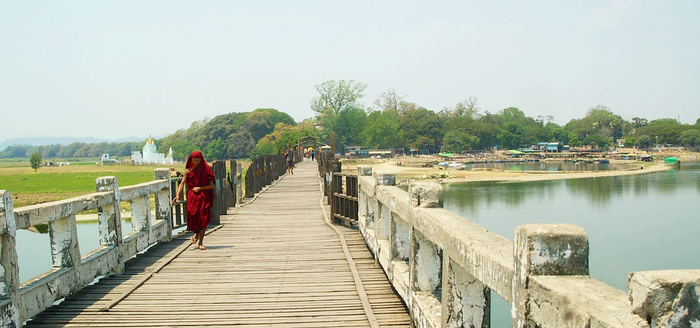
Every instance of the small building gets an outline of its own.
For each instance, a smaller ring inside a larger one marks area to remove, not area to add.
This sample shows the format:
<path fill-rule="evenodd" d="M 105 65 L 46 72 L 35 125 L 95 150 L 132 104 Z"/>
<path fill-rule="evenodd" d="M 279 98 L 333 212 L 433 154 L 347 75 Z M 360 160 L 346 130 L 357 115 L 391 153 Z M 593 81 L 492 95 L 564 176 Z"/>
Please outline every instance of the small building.
<path fill-rule="evenodd" d="M 110 158 L 109 154 L 102 154 L 101 161 L 103 166 L 104 165 L 118 164 L 119 162 L 118 160 L 112 159 Z"/>
<path fill-rule="evenodd" d="M 146 143 L 142 149 L 143 153 L 136 151 L 132 151 L 132 159 L 135 165 L 148 164 L 173 164 L 174 162 L 172 155 L 172 148 L 170 148 L 167 155 L 157 152 L 157 147 L 154 142 L 154 139 L 149 137 Z"/>

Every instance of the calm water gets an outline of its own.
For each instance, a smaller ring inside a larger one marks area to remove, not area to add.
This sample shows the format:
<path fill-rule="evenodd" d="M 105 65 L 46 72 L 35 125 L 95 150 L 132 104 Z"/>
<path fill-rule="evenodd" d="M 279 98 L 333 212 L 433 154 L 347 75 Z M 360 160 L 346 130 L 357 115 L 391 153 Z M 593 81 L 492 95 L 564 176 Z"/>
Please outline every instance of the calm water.
<path fill-rule="evenodd" d="M 590 247 L 590 273 L 591 277 L 626 292 L 627 273 L 634 271 L 671 269 L 700 269 L 700 259 L 697 255 L 700 244 L 697 234 L 700 229 L 700 219 L 698 202 L 700 198 L 700 163 L 684 163 L 681 169 L 649 174 L 643 174 L 630 176 L 517 183 L 500 183 L 488 182 L 448 184 L 444 188 L 444 208 L 460 215 L 512 241 L 515 228 L 519 225 L 533 223 L 569 223 L 579 225 L 587 231 Z M 493 300 L 492 327 L 510 327 L 509 305 L 494 293 Z"/>
<path fill-rule="evenodd" d="M 20 274 L 20 281 L 25 281 L 41 274 L 51 269 L 52 265 L 50 240 L 49 235 L 45 230 L 47 228 L 40 228 L 42 233 L 25 230 L 18 230 L 16 237 L 17 249 Z M 97 221 L 80 221 L 76 223 L 77 228 L 78 244 L 82 257 L 99 247 L 99 229 Z M 132 226 L 130 221 L 122 220 L 122 235 L 124 236 L 132 232 Z"/>
<path fill-rule="evenodd" d="M 545 171 L 550 172 L 573 171 L 597 171 L 620 170 L 624 170 L 639 166 L 629 163 L 600 163 L 596 162 L 590 163 L 579 162 L 575 163 L 569 162 L 549 162 L 543 161 L 533 162 L 527 162 L 513 163 L 509 162 L 501 163 L 476 163 L 467 165 L 466 168 L 472 169 L 477 168 L 485 168 L 501 170 L 518 171 Z"/>

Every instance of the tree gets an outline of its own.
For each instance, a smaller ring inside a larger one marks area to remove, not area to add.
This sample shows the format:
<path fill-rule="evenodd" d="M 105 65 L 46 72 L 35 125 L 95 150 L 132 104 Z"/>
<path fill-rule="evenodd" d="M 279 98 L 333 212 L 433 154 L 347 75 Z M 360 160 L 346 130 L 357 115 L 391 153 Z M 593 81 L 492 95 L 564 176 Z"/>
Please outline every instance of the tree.
<path fill-rule="evenodd" d="M 443 125 L 444 121 L 443 117 L 427 109 L 421 107 L 417 109 L 408 111 L 399 117 L 399 121 L 401 128 L 404 132 L 406 145 L 412 148 L 426 149 L 430 152 L 434 152 L 437 145 L 439 145 L 439 141 L 444 135 Z"/>
<path fill-rule="evenodd" d="M 353 80 L 348 81 L 342 80 L 336 82 L 334 79 L 315 86 L 316 90 L 319 92 L 319 96 L 313 98 L 311 105 L 311 109 L 320 114 L 324 113 L 337 114 L 344 109 L 350 106 L 355 106 L 358 100 L 364 96 L 363 91 L 368 87 L 364 84 Z"/>
<path fill-rule="evenodd" d="M 448 117 L 462 116 L 466 116 L 475 119 L 480 116 L 479 111 L 477 104 L 478 99 L 475 97 L 469 97 L 469 98 L 460 102 L 456 104 L 454 108 L 448 108 L 450 107 L 443 108 L 442 113 Z"/>
<path fill-rule="evenodd" d="M 336 150 L 344 151 L 344 146 L 357 145 L 362 144 L 362 139 L 360 135 L 364 127 L 367 115 L 363 109 L 349 106 L 342 110 L 336 115 L 333 118 L 332 124 L 330 125 L 331 129 L 334 133 L 334 139 Z"/>
<path fill-rule="evenodd" d="M 42 161 L 41 154 L 37 152 L 36 152 L 32 154 L 30 158 L 30 164 L 32 169 L 34 169 L 35 173 L 42 165 Z"/>
<path fill-rule="evenodd" d="M 211 161 L 216 160 L 223 160 L 225 152 L 225 146 L 221 139 L 216 139 L 211 141 L 204 150 L 204 156 Z"/>
<path fill-rule="evenodd" d="M 572 132 L 569 136 L 568 145 L 572 147 L 580 147 L 582 144 L 577 135 L 575 135 L 577 134 Z"/>
<path fill-rule="evenodd" d="M 648 148 L 651 146 L 652 142 L 651 137 L 647 135 L 641 135 L 638 139 L 636 144 L 637 148 Z"/>
<path fill-rule="evenodd" d="M 637 128 L 646 126 L 647 125 L 649 121 L 645 118 L 634 117 L 633 119 L 632 117 L 633 128 Z"/>
<path fill-rule="evenodd" d="M 405 95 L 399 96 L 393 88 L 391 88 L 384 92 L 376 99 L 374 103 L 379 109 L 393 113 L 397 113 L 400 108 L 400 104 L 405 97 Z"/>
<path fill-rule="evenodd" d="M 687 147 L 696 146 L 700 146 L 700 130 L 692 129 L 684 131 L 680 134 L 679 141 L 682 145 Z"/>
<path fill-rule="evenodd" d="M 373 112 L 368 115 L 364 129 L 361 134 L 365 146 L 369 148 L 379 148 L 381 149 L 399 147 L 403 145 L 404 137 L 403 131 L 401 129 L 398 121 L 393 113 L 389 111 L 384 111 L 382 112 Z"/>
<path fill-rule="evenodd" d="M 458 131 L 450 131 L 445 134 L 443 141 L 442 152 L 455 152 L 460 153 L 469 150 L 474 149 L 474 146 L 478 144 L 478 138 L 462 132 Z"/>

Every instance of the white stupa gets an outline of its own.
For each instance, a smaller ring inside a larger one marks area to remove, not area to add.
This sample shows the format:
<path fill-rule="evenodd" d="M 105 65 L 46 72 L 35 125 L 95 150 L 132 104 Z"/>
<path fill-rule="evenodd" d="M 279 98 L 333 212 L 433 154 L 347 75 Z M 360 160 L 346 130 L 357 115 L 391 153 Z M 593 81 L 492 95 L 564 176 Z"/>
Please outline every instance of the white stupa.
<path fill-rule="evenodd" d="M 154 139 L 149 136 L 149 138 L 146 143 L 142 149 L 143 154 L 138 151 L 132 151 L 132 159 L 135 164 L 173 164 L 174 162 L 172 156 L 172 148 L 170 148 L 167 155 L 157 152 L 157 147 L 154 142 Z"/>

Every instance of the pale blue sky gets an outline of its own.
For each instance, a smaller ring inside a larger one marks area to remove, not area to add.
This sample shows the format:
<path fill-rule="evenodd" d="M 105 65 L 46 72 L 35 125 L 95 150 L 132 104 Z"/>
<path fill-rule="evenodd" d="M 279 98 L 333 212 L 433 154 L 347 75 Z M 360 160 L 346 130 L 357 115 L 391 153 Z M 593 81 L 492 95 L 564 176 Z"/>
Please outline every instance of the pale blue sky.
<path fill-rule="evenodd" d="M 17 137 L 48 136 L 113 138 L 169 134 L 205 117 L 269 106 L 288 113 L 297 121 L 314 116 L 308 105 L 316 93 L 314 86 L 328 80 L 353 79 L 369 85 L 362 102 L 369 107 L 381 93 L 392 87 L 407 100 L 436 111 L 472 96 L 477 98 L 480 109 L 495 112 L 511 106 L 520 108 L 527 116 L 552 115 L 559 125 L 584 116 L 589 108 L 602 104 L 629 121 L 634 115 L 652 119 L 671 117 L 692 124 L 700 115 L 700 1 L 650 0 L 585 1 L 125 1 L 1 1 L 0 8 L 0 141 Z"/>

